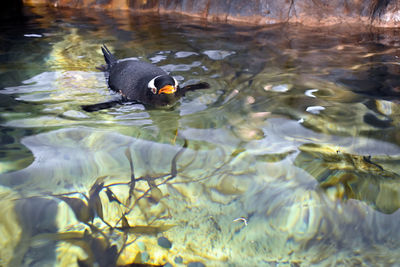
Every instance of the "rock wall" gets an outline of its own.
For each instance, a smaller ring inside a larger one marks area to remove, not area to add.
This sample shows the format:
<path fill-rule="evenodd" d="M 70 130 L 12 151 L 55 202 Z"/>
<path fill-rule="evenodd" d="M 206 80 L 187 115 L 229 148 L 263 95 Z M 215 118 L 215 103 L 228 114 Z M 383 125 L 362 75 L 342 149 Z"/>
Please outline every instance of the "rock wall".
<path fill-rule="evenodd" d="M 241 0 L 222 0 L 218 1 L 214 0 L 23 0 L 28 4 L 45 3 L 58 7 L 72 7 L 76 8 L 91 7 L 106 9 L 130 9 L 138 11 L 176 12 L 213 20 L 226 21 L 236 21 L 263 24 L 269 24 L 286 22 L 299 23 L 312 26 L 332 25 L 342 23 L 356 23 L 369 24 L 375 26 L 392 27 L 396 27 L 400 26 L 400 0 L 279 0 L 249 0 L 245 1 Z"/>

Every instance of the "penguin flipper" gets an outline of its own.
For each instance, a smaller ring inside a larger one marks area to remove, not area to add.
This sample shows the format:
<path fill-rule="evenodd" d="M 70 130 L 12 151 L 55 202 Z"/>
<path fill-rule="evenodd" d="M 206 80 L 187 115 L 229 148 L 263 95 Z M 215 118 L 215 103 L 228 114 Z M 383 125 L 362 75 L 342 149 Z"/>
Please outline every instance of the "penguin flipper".
<path fill-rule="evenodd" d="M 117 62 L 117 60 L 114 56 L 109 50 L 105 44 L 104 43 L 102 47 L 101 47 L 103 55 L 104 55 L 105 63 L 106 61 L 107 65 L 111 66 L 113 64 Z"/>
<path fill-rule="evenodd" d="M 183 96 L 189 91 L 193 91 L 202 89 L 206 89 L 210 88 L 210 85 L 208 83 L 204 82 L 199 82 L 201 83 L 189 85 L 185 86 L 184 87 L 180 89 L 180 95 Z"/>
<path fill-rule="evenodd" d="M 98 111 L 103 109 L 107 109 L 115 106 L 119 104 L 121 104 L 121 100 L 112 100 L 114 101 L 105 102 L 89 105 L 82 105 L 81 107 L 84 111 L 91 112 Z"/>

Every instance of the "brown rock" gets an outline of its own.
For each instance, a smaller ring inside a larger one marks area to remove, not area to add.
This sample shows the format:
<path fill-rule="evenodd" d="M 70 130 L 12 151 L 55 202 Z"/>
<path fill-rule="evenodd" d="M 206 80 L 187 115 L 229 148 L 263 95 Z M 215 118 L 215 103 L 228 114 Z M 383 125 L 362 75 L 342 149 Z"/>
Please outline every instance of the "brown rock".
<path fill-rule="evenodd" d="M 57 7 L 73 7 L 77 8 L 90 7 L 105 9 L 129 9 L 137 11 L 171 12 L 180 13 L 212 20 L 225 21 L 235 21 L 248 23 L 265 24 L 281 23 L 286 22 L 299 23 L 311 26 L 324 26 L 348 23 L 359 23 L 383 27 L 395 27 L 400 26 L 400 3 L 396 0 L 348 0 L 344 1 L 340 0 L 287 0 L 283 1 L 267 0 L 251 0 L 247 1 L 237 0 L 214 1 L 210 0 L 106 0 L 25 0 L 24 3 L 35 4 L 44 2 Z"/>

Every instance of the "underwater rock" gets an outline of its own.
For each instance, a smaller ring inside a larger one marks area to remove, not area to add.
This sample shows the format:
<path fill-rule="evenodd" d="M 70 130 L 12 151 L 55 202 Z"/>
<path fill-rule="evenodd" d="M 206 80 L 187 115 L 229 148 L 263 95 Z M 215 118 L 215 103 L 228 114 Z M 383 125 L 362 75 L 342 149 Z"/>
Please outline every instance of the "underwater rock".
<path fill-rule="evenodd" d="M 219 184 L 218 184 L 215 189 L 219 192 L 225 195 L 230 195 L 241 194 L 245 192 L 247 190 L 248 184 L 241 179 L 226 175 L 228 176 L 224 176 L 219 180 Z"/>
<path fill-rule="evenodd" d="M 169 249 L 172 247 L 172 243 L 165 237 L 159 237 L 157 241 L 158 245 L 164 248 Z"/>
<path fill-rule="evenodd" d="M 391 214 L 397 211 L 400 207 L 399 189 L 398 182 L 400 176 L 392 168 L 390 164 L 398 161 L 398 155 L 390 156 L 383 154 L 374 155 L 373 157 L 355 153 L 347 153 L 343 151 L 335 150 L 334 147 L 327 146 L 305 145 L 300 146 L 301 153 L 295 159 L 294 164 L 308 172 L 319 182 L 319 186 L 328 193 L 331 197 L 342 200 L 355 199 L 363 201 L 369 204 L 375 209 L 386 214 Z"/>
<path fill-rule="evenodd" d="M 192 262 L 187 265 L 189 267 L 205 267 L 205 265 L 203 263 L 199 262 Z"/>
<path fill-rule="evenodd" d="M 183 258 L 179 256 L 177 256 L 176 258 L 175 256 L 174 262 L 178 264 L 184 263 L 183 262 Z"/>

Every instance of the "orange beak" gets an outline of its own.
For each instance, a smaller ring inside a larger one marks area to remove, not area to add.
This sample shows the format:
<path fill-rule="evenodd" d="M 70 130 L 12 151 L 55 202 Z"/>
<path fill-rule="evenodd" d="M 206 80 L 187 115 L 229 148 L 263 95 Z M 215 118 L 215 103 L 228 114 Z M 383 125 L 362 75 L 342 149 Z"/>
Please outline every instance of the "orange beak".
<path fill-rule="evenodd" d="M 176 90 L 174 86 L 170 85 L 167 85 L 165 86 L 159 90 L 158 94 L 164 93 L 165 94 L 172 94 L 176 92 Z"/>

